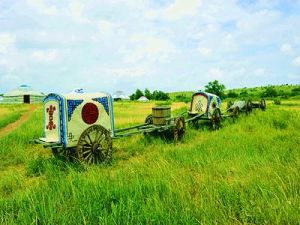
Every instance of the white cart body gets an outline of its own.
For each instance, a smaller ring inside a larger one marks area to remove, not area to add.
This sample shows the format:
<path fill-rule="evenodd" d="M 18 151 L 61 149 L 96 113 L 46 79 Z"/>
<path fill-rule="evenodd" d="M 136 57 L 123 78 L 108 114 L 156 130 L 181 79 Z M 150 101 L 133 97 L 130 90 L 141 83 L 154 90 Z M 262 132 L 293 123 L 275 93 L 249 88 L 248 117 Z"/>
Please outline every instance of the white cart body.
<path fill-rule="evenodd" d="M 53 94 L 49 94 L 44 100 L 44 137 L 39 140 L 45 143 L 59 144 L 64 147 L 75 147 L 77 144 L 80 137 L 84 130 L 93 125 L 100 125 L 111 132 L 111 136 L 114 136 L 114 118 L 112 97 L 108 94 L 98 92 L 100 93 L 72 93 L 63 95 Z"/>

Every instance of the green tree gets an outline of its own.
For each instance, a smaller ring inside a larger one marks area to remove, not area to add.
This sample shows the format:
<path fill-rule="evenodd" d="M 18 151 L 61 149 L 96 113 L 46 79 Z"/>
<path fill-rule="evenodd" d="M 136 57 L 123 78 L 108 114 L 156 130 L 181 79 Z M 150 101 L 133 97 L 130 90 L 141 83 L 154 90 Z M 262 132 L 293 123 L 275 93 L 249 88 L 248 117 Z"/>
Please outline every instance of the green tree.
<path fill-rule="evenodd" d="M 226 97 L 229 98 L 234 98 L 238 97 L 238 94 L 237 93 L 233 91 L 229 91 Z"/>
<path fill-rule="evenodd" d="M 139 89 L 137 89 L 135 93 L 133 93 L 130 97 L 131 100 L 136 100 L 140 98 L 140 97 L 144 95 L 144 93 Z"/>
<path fill-rule="evenodd" d="M 270 86 L 266 87 L 266 88 L 264 92 L 263 92 L 261 97 L 277 97 L 278 95 L 277 91 L 276 90 L 273 86 Z"/>
<path fill-rule="evenodd" d="M 152 98 L 155 100 L 169 100 L 170 98 L 168 94 L 163 92 L 164 91 L 159 91 L 155 90 L 154 92 L 153 90 Z"/>
<path fill-rule="evenodd" d="M 216 95 L 220 97 L 221 98 L 222 98 L 226 95 L 224 93 L 225 87 L 226 86 L 220 83 L 218 82 L 220 81 L 215 80 L 210 82 L 205 86 L 205 92 L 208 92 Z"/>
<path fill-rule="evenodd" d="M 145 89 L 144 94 L 145 92 L 145 97 L 149 99 L 150 101 L 152 99 L 152 95 L 149 89 Z"/>

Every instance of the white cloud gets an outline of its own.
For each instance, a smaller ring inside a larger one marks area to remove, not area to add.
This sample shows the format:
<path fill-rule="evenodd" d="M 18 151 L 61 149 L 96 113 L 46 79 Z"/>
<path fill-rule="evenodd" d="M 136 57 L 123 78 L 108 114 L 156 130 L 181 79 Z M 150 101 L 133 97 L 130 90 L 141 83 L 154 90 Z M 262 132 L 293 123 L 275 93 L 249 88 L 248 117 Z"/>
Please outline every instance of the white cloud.
<path fill-rule="evenodd" d="M 298 66 L 300 66 L 300 56 L 297 57 L 292 61 L 293 65 Z"/>
<path fill-rule="evenodd" d="M 185 17 L 193 16 L 197 14 L 198 10 L 198 9 L 202 4 L 201 0 L 175 0 L 175 1 L 165 8 L 164 9 L 156 10 L 148 10 L 145 14 L 145 18 L 150 19 L 161 18 L 159 17 L 172 21 L 179 20 Z"/>
<path fill-rule="evenodd" d="M 223 74 L 224 74 L 222 70 L 219 68 L 210 68 L 212 69 L 208 69 L 210 70 L 208 71 L 210 79 L 219 79 L 223 78 Z"/>
<path fill-rule="evenodd" d="M 285 43 L 283 44 L 282 44 L 280 48 L 281 52 L 282 52 L 286 54 L 291 53 L 292 52 L 292 48 L 290 44 L 286 43 Z"/>
<path fill-rule="evenodd" d="M 261 76 L 265 75 L 266 72 L 264 68 L 259 68 L 255 70 L 254 73 L 256 76 Z"/>
<path fill-rule="evenodd" d="M 58 8 L 57 10 L 56 6 L 50 6 L 46 5 L 44 1 L 42 0 L 27 0 L 27 3 L 34 8 L 41 14 L 47 15 L 49 16 L 53 16 L 58 14 Z"/>
<path fill-rule="evenodd" d="M 54 49 L 45 51 L 39 50 L 35 51 L 31 54 L 32 58 L 38 62 L 45 62 L 47 63 L 52 62 L 58 59 L 58 51 Z"/>
<path fill-rule="evenodd" d="M 141 77 L 145 75 L 147 71 L 146 70 L 144 67 L 140 66 L 139 67 L 127 68 L 108 68 L 104 69 L 104 73 L 105 72 L 111 76 L 122 77 Z"/>
<path fill-rule="evenodd" d="M 16 39 L 15 35 L 14 35 L 7 33 L 0 33 L 0 55 L 1 53 L 3 54 L 7 53 L 9 48 L 14 44 Z"/>
<path fill-rule="evenodd" d="M 210 57 L 212 54 L 212 49 L 204 47 L 199 47 L 198 50 L 203 57 Z"/>
<path fill-rule="evenodd" d="M 198 8 L 199 7 L 201 6 L 201 1 L 199 0 L 176 0 L 164 10 L 163 15 L 166 19 L 171 20 L 177 20 L 187 16 L 192 16 L 196 14 L 197 14 Z"/>
<path fill-rule="evenodd" d="M 91 21 L 87 18 L 83 16 L 84 8 L 85 10 L 85 5 L 83 3 L 77 2 L 71 2 L 69 5 L 69 11 L 71 15 L 71 16 L 76 22 L 84 24 L 85 23 L 91 23 Z"/>
<path fill-rule="evenodd" d="M 125 60 L 123 61 L 130 63 L 136 63 L 141 60 L 164 62 L 168 61 L 169 56 L 173 53 L 177 51 L 175 47 L 168 39 L 160 37 L 156 37 L 145 34 L 141 33 L 143 34 L 136 34 L 132 35 L 130 39 L 132 44 L 133 44 L 133 51 L 131 46 L 129 49 L 125 51 L 126 53 Z"/>
<path fill-rule="evenodd" d="M 101 34 L 110 34 L 112 33 L 114 28 L 115 28 L 115 25 L 113 23 L 106 20 L 101 20 L 97 22 L 98 29 L 99 29 Z"/>

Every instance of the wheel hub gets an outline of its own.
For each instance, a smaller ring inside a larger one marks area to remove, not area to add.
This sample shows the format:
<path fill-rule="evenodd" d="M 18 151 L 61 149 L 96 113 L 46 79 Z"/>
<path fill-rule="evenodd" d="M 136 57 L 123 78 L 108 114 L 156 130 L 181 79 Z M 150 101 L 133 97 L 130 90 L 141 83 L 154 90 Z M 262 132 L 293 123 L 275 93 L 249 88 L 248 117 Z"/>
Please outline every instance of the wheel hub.
<path fill-rule="evenodd" d="M 99 147 L 99 144 L 97 143 L 93 143 L 92 148 L 92 152 L 95 153 L 96 153 Z"/>

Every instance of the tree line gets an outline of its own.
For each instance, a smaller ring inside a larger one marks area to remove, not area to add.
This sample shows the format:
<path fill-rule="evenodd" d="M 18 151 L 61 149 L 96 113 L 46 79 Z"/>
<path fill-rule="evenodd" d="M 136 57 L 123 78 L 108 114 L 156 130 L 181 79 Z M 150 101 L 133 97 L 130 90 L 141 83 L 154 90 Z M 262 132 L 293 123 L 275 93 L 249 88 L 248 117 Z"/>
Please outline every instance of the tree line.
<path fill-rule="evenodd" d="M 162 91 L 155 90 L 151 93 L 152 92 L 148 89 L 145 89 L 144 92 L 139 89 L 137 89 L 131 96 L 130 94 L 130 99 L 133 100 L 138 100 L 140 97 L 145 96 L 147 99 L 152 100 L 169 100 L 170 98 L 168 94 Z"/>

